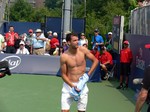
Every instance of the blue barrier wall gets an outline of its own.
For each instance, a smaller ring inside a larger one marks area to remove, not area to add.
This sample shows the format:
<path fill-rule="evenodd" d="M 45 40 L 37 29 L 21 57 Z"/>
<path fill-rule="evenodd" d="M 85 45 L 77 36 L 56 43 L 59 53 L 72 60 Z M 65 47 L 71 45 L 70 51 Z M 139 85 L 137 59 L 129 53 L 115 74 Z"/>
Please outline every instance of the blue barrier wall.
<path fill-rule="evenodd" d="M 7 22 L 5 23 L 4 23 L 3 27 L 4 33 L 8 32 L 9 28 L 9 26 L 14 26 L 15 32 L 17 32 L 19 34 L 28 33 L 29 28 L 30 29 L 33 29 L 34 31 L 39 28 L 41 29 L 41 23 L 37 22 L 8 22 L 10 23 Z"/>
<path fill-rule="evenodd" d="M 58 56 L 45 56 L 29 55 L 22 55 L 6 54 L 2 54 L 1 53 L 0 58 L 1 61 L 6 60 L 9 62 L 9 66 L 12 73 L 23 74 L 38 74 L 43 75 L 41 74 L 48 75 L 61 76 L 60 71 L 60 57 Z M 93 82 L 97 82 L 101 81 L 100 74 L 100 66 L 98 66 L 96 70 L 91 74 L 90 81 Z M 86 71 L 88 71 L 89 70 L 92 63 L 90 60 L 87 60 L 86 67 Z"/>
<path fill-rule="evenodd" d="M 139 88 L 139 86 L 137 85 L 133 85 L 133 83 L 132 82 L 134 78 L 142 78 L 143 76 L 144 69 L 150 64 L 150 50 L 145 48 L 146 43 L 147 44 L 150 44 L 150 36 L 134 35 L 127 34 L 126 37 L 126 38 L 130 43 L 130 47 L 133 53 L 133 62 L 131 68 L 130 82 L 130 86 L 134 89 Z"/>
<path fill-rule="evenodd" d="M 61 31 L 61 19 L 63 18 L 53 17 L 47 17 L 45 23 L 45 32 L 50 31 L 51 29 L 51 31 L 60 33 Z M 72 21 L 72 31 L 76 33 L 79 33 L 84 32 L 85 28 L 84 30 L 85 24 L 85 20 L 81 18 L 82 19 L 78 18 L 73 18 Z"/>

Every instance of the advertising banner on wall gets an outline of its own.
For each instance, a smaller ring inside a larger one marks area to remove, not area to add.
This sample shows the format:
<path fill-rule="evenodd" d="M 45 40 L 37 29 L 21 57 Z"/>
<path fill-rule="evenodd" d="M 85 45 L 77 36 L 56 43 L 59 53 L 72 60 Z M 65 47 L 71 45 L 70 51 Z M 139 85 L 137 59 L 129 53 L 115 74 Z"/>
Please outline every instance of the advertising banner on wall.
<path fill-rule="evenodd" d="M 8 61 L 10 69 L 12 73 L 21 74 L 33 74 L 46 75 L 61 76 L 60 67 L 60 57 L 58 56 L 47 56 L 31 55 L 23 55 L 7 54 L 1 54 L 0 56 L 0 60 L 3 61 L 5 60 Z M 99 82 L 101 80 L 100 77 L 100 66 L 98 66 L 96 70 L 91 74 L 90 81 L 93 82 Z M 86 71 L 87 73 L 90 68 L 92 63 L 90 60 L 87 60 L 86 63 Z"/>

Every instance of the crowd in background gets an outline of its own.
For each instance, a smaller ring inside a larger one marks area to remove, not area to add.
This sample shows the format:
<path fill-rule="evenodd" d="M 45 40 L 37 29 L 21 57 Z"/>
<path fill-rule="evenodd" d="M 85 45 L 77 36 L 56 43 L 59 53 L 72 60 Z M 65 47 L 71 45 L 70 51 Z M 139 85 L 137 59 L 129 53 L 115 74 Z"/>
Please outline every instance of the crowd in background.
<path fill-rule="evenodd" d="M 21 35 L 18 35 L 18 33 L 16 33 L 13 26 L 9 26 L 9 31 L 3 36 L 4 35 L 0 35 L 0 49 L 1 53 L 23 54 L 29 55 L 43 55 L 54 56 L 58 56 L 65 52 L 69 47 L 69 46 L 67 43 L 66 39 L 63 39 L 61 44 L 57 33 L 57 32 L 48 31 L 46 37 L 44 34 L 42 30 L 40 29 L 36 29 L 34 32 L 32 28 L 28 30 L 28 34 L 25 33 Z M 93 33 L 94 33 L 94 35 L 91 40 L 91 42 L 89 42 L 88 37 L 87 39 L 84 33 L 81 33 L 78 40 L 78 45 L 86 47 L 88 49 L 89 44 L 93 45 L 92 46 L 92 49 L 89 51 L 99 60 L 101 68 L 103 72 L 102 79 L 104 79 L 104 80 L 109 78 L 109 72 L 113 65 L 113 59 L 112 40 L 112 32 L 108 32 L 106 40 L 104 42 L 104 37 L 101 36 L 99 30 L 97 29 L 95 29 Z M 121 82 L 120 86 L 121 88 L 122 86 L 122 82 Z M 69 33 L 71 33 L 72 32 L 67 32 L 66 35 Z M 128 43 L 123 43 L 126 44 Z"/>

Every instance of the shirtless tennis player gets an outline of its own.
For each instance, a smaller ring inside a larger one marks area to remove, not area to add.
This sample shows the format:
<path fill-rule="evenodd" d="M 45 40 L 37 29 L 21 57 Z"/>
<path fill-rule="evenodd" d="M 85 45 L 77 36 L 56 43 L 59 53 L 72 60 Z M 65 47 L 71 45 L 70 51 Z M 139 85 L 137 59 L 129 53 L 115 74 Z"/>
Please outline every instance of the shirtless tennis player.
<path fill-rule="evenodd" d="M 79 47 L 78 44 L 78 37 L 76 34 L 70 33 L 66 35 L 66 40 L 69 46 L 69 48 L 66 52 L 62 54 L 60 58 L 60 62 L 62 78 L 64 82 L 62 90 L 61 103 L 61 112 L 69 112 L 70 108 L 71 105 L 74 100 L 78 102 L 77 103 L 78 112 L 85 112 L 88 100 L 88 91 L 89 91 L 87 86 L 86 83 L 89 79 L 89 77 L 96 68 L 98 64 L 98 60 L 94 57 L 94 55 L 90 53 L 88 49 L 82 46 Z M 87 74 L 86 72 L 85 74 L 86 64 L 86 58 L 90 59 L 93 62 L 91 67 Z"/>

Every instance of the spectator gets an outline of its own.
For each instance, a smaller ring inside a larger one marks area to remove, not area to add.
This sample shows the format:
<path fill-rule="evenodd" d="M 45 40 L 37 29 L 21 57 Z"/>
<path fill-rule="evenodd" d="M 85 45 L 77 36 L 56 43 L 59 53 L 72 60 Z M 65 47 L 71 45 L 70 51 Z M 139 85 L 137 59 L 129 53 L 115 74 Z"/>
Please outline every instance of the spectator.
<path fill-rule="evenodd" d="M 16 54 L 30 54 L 27 48 L 25 48 L 25 44 L 24 41 L 21 41 L 19 44 L 20 46 L 17 50 Z"/>
<path fill-rule="evenodd" d="M 106 41 L 105 45 L 107 49 L 107 51 L 111 51 L 112 49 L 112 32 L 108 32 L 108 37 Z"/>
<path fill-rule="evenodd" d="M 143 6 L 145 6 L 150 5 L 150 0 L 144 0 L 143 2 Z"/>
<path fill-rule="evenodd" d="M 100 51 L 101 44 L 102 46 L 104 43 L 103 37 L 99 35 L 99 31 L 100 30 L 96 29 L 94 31 L 94 37 L 92 38 L 92 42 L 91 42 L 93 50 L 96 45 L 98 47 L 98 51 Z"/>
<path fill-rule="evenodd" d="M 44 50 L 45 44 L 44 42 L 47 40 L 42 32 L 42 30 L 41 29 L 37 29 L 36 31 L 36 35 L 34 39 L 33 37 L 33 47 L 32 45 L 33 49 L 33 54 L 38 55 L 44 55 L 45 53 L 45 48 Z"/>
<path fill-rule="evenodd" d="M 68 45 L 65 38 L 64 40 L 63 38 L 62 45 L 65 52 L 68 48 Z"/>
<path fill-rule="evenodd" d="M 26 36 L 25 32 L 23 35 L 22 33 L 19 37 L 18 35 L 18 39 L 16 39 L 15 44 L 16 45 L 14 45 L 16 50 L 20 47 L 20 43 L 21 41 L 25 41 Z"/>
<path fill-rule="evenodd" d="M 45 55 L 51 55 L 49 53 L 51 48 L 50 47 L 50 39 L 47 38 L 46 42 L 45 43 Z"/>
<path fill-rule="evenodd" d="M 138 3 L 139 7 L 143 7 L 144 5 L 143 4 L 143 0 L 138 0 Z"/>
<path fill-rule="evenodd" d="M 53 53 L 53 55 L 59 56 L 64 53 L 64 49 L 63 46 L 59 46 L 58 49 L 57 47 Z"/>
<path fill-rule="evenodd" d="M 5 40 L 3 35 L 1 33 L 0 35 L 0 53 L 3 53 L 3 51 L 5 47 Z"/>
<path fill-rule="evenodd" d="M 105 46 L 103 46 L 101 47 L 102 53 L 99 57 L 100 65 L 103 71 L 105 72 L 104 77 L 101 78 L 107 79 L 109 78 L 108 75 L 108 70 L 112 68 L 113 64 L 113 62 L 112 55 L 107 51 Z"/>
<path fill-rule="evenodd" d="M 33 52 L 33 48 L 32 47 L 33 41 L 33 37 L 34 39 L 36 35 L 34 33 L 32 29 L 29 29 L 28 31 L 29 35 L 28 33 L 26 40 L 25 41 L 25 46 L 28 50 L 30 53 L 31 55 Z"/>
<path fill-rule="evenodd" d="M 91 50 L 91 52 L 98 60 L 100 55 L 100 54 L 98 50 L 98 47 L 96 46 L 95 45 L 94 49 Z"/>
<path fill-rule="evenodd" d="M 123 42 L 124 47 L 120 52 L 120 65 L 121 63 L 120 67 L 121 65 L 120 79 L 120 85 L 116 88 L 118 89 L 122 89 L 126 88 L 127 89 L 128 88 L 128 84 L 130 71 L 130 66 L 132 62 L 133 58 L 131 49 L 129 47 L 129 43 L 127 40 Z M 123 81 L 124 75 L 126 77 L 125 80 L 125 86 L 123 86 Z"/>
<path fill-rule="evenodd" d="M 48 39 L 52 39 L 53 35 L 52 36 L 52 31 L 48 31 L 47 33 L 48 35 Z"/>
<path fill-rule="evenodd" d="M 58 37 L 58 35 L 55 31 L 53 34 L 53 37 L 50 42 L 51 49 L 50 50 L 50 55 L 53 55 L 53 53 L 55 50 L 58 45 L 59 47 L 59 41 L 57 37 Z"/>
<path fill-rule="evenodd" d="M 149 5 L 150 5 L 150 0 L 146 0 L 142 1 L 144 0 L 139 0 L 138 3 L 139 7 L 143 7 Z"/>
<path fill-rule="evenodd" d="M 14 27 L 12 26 L 9 27 L 9 32 L 6 33 L 6 39 L 5 39 L 7 43 L 6 49 L 6 53 L 16 53 L 16 50 L 14 46 L 15 45 L 15 41 L 18 39 L 18 35 L 15 31 L 14 33 Z"/>
<path fill-rule="evenodd" d="M 79 42 L 79 46 L 84 46 L 82 45 L 86 43 L 88 46 L 88 40 L 86 38 L 84 33 L 81 33 L 81 36 Z"/>

